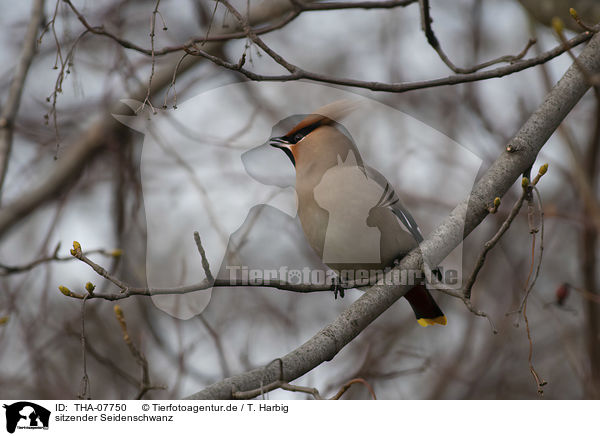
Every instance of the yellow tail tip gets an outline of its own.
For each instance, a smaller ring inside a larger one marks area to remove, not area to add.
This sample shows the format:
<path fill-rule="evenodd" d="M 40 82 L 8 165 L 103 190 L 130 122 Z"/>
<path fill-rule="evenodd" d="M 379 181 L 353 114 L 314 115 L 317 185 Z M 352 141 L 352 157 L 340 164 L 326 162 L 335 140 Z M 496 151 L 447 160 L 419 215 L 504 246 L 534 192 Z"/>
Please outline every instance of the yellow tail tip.
<path fill-rule="evenodd" d="M 447 323 L 447 318 L 443 315 L 438 317 L 430 319 L 425 318 L 421 318 L 417 319 L 417 321 L 421 326 L 425 327 L 437 324 L 442 325 L 446 325 Z"/>

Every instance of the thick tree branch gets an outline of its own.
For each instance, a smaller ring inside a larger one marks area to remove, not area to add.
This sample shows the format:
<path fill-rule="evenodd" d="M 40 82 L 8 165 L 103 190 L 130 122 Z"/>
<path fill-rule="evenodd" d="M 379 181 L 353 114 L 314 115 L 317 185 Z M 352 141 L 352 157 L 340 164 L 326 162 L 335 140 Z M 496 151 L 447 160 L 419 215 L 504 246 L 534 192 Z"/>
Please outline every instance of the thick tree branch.
<path fill-rule="evenodd" d="M 421 245 L 421 251 L 432 264 L 439 263 L 489 214 L 488 205 L 496 198 L 505 194 L 522 173 L 533 164 L 539 152 L 551 135 L 589 88 L 584 76 L 577 65 L 572 65 L 554 88 L 508 144 L 507 148 L 491 166 L 476 184 L 470 196 L 457 206 L 435 231 Z M 333 359 L 338 352 L 379 316 L 408 291 L 408 286 L 394 286 L 376 285 L 340 314 L 337 319 L 299 347 L 281 358 L 281 365 L 260 368 L 222 380 L 188 397 L 190 399 L 231 399 L 234 392 L 256 389 L 279 380 L 289 382 L 305 374 L 325 361 Z M 579 57 L 579 62 L 590 73 L 600 73 L 600 35 L 596 34 Z M 406 256 L 400 264 L 398 269 L 416 269 L 420 267 L 421 256 L 414 252 Z"/>

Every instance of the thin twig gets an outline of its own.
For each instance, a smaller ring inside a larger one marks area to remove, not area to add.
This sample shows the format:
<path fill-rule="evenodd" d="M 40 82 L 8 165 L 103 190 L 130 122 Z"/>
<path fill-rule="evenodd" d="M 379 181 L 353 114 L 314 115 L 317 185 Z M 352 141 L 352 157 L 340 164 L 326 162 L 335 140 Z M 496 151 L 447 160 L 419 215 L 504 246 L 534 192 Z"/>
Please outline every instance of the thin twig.
<path fill-rule="evenodd" d="M 297 0 L 289 0 L 298 8 L 303 11 L 316 11 L 331 10 L 354 9 L 383 9 L 401 7 L 405 7 L 417 2 L 419 0 L 381 0 L 361 1 L 335 2 L 337 1 L 320 2 Z"/>
<path fill-rule="evenodd" d="M 527 336 L 529 345 L 528 354 L 528 364 L 530 372 L 534 379 L 537 386 L 537 390 L 538 394 L 543 395 L 543 386 L 548 383 L 542 379 L 536 371 L 533 364 L 533 342 L 532 338 L 528 319 L 527 314 L 527 307 L 528 297 L 529 293 L 527 292 L 523 301 L 522 312 L 525 323 Z M 535 233 L 532 233 L 532 260 L 530 272 L 528 278 L 530 278 L 535 260 L 534 253 L 535 255 L 535 239 L 536 241 Z M 531 289 L 529 287 L 528 291 Z M 541 257 L 540 262 L 541 264 Z"/>
<path fill-rule="evenodd" d="M 48 125 L 49 117 L 52 116 L 52 122 L 55 135 L 56 147 L 54 159 L 57 160 L 60 143 L 60 133 L 58 123 L 58 116 L 57 107 L 58 95 L 63 92 L 63 83 L 67 75 L 70 75 L 70 69 L 73 65 L 73 60 L 76 48 L 83 38 L 90 32 L 86 29 L 75 39 L 64 59 L 60 55 L 60 69 L 55 65 L 55 69 L 59 69 L 53 91 L 46 99 L 47 102 L 51 102 L 50 110 L 44 116 L 46 125 Z M 57 40 L 57 52 L 60 48 Z"/>
<path fill-rule="evenodd" d="M 202 47 L 207 42 L 212 26 L 214 19 L 218 6 L 218 1 L 215 1 L 215 5 L 211 15 L 208 22 L 206 34 L 203 40 L 201 43 Z"/>
<path fill-rule="evenodd" d="M 529 276 L 526 282 L 530 285 L 527 288 L 520 307 L 520 310 L 524 310 L 527 298 L 528 298 L 538 278 L 542 262 L 544 245 L 543 246 L 544 238 L 544 216 L 542 202 L 540 194 L 538 190 L 535 186 L 532 186 L 532 191 L 536 193 L 536 197 L 538 201 L 538 205 L 540 216 L 540 238 L 539 257 L 536 269 L 530 284 L 529 282 Z M 534 236 L 533 242 L 535 245 L 535 235 L 537 234 L 537 230 L 534 229 L 529 232 Z M 530 274 L 531 277 L 531 271 Z"/>
<path fill-rule="evenodd" d="M 48 25 L 53 35 L 56 47 L 56 53 L 55 62 L 53 69 L 58 69 L 59 59 L 61 64 L 61 68 L 56 81 L 53 94 L 45 99 L 49 102 L 52 97 L 52 105 L 49 113 L 45 115 L 46 121 L 47 122 L 49 115 L 52 115 L 56 144 L 55 159 L 57 158 L 59 149 L 60 139 L 57 117 L 56 103 L 58 94 L 62 92 L 62 82 L 64 78 L 64 67 L 65 63 L 63 60 L 61 46 L 55 30 L 55 24 L 59 8 L 60 0 L 56 0 L 53 16 Z M 40 43 L 45 31 L 45 29 L 39 39 Z"/>
<path fill-rule="evenodd" d="M 164 295 L 173 295 L 184 294 L 209 289 L 215 287 L 237 287 L 241 286 L 266 287 L 274 288 L 287 291 L 304 293 L 319 292 L 329 292 L 333 290 L 333 285 L 316 285 L 299 283 L 299 284 L 290 283 L 286 281 L 273 279 L 253 282 L 249 284 L 248 280 L 238 279 L 213 279 L 212 281 L 207 278 L 199 283 L 179 287 L 167 288 L 134 287 L 124 282 L 111 274 L 105 268 L 89 259 L 82 251 L 81 246 L 76 240 L 70 254 L 75 258 L 78 259 L 90 266 L 97 274 L 116 285 L 122 292 L 115 294 L 98 294 L 94 293 L 87 298 L 90 299 L 98 298 L 113 301 L 123 299 L 135 295 L 143 296 Z M 65 287 L 61 286 L 61 292 L 67 296 L 80 299 L 84 296 L 71 291 Z"/>
<path fill-rule="evenodd" d="M 143 103 L 138 110 L 139 111 L 143 110 L 146 104 L 148 104 L 152 110 L 153 113 L 156 113 L 156 109 L 154 107 L 151 102 L 151 97 L 152 81 L 154 76 L 155 70 L 155 32 L 156 16 L 158 13 L 158 9 L 160 4 L 160 0 L 156 0 L 156 3 L 151 17 L 150 34 L 149 33 L 151 44 L 151 70 L 148 81 L 147 93 Z M 166 31 L 166 24 L 164 28 Z"/>
<path fill-rule="evenodd" d="M 165 389 L 165 387 L 151 384 L 149 372 L 148 363 L 144 355 L 135 345 L 131 339 L 127 327 L 126 321 L 124 317 L 124 314 L 120 306 L 116 305 L 114 308 L 115 315 L 120 325 L 123 335 L 123 339 L 134 358 L 142 370 L 142 374 L 140 384 L 140 390 L 135 399 L 138 400 L 142 399 L 147 392 L 151 390 Z"/>
<path fill-rule="evenodd" d="M 533 365 L 533 343 L 530 330 L 528 319 L 526 313 L 527 303 L 526 301 L 523 310 L 523 315 L 525 323 L 527 335 L 529 343 L 528 360 L 529 369 L 534 379 L 537 386 L 537 390 L 538 394 L 543 395 L 543 388 L 547 383 L 544 379 L 539 376 L 535 369 Z"/>
<path fill-rule="evenodd" d="M 454 64 L 443 50 L 440 43 L 435 34 L 432 27 L 433 20 L 430 15 L 430 9 L 429 0 L 419 0 L 421 16 L 421 26 L 429 44 L 436 52 L 442 61 L 454 72 L 458 74 L 469 74 L 499 63 L 513 63 L 522 59 L 536 42 L 535 38 L 529 40 L 523 50 L 516 55 L 506 55 L 466 68 L 459 67 Z"/>
<path fill-rule="evenodd" d="M 214 282 L 214 278 L 210 270 L 210 266 L 208 261 L 206 255 L 204 248 L 203 248 L 199 234 L 196 230 L 194 233 L 194 238 L 199 252 L 201 256 L 202 264 L 206 277 L 209 282 Z"/>
<path fill-rule="evenodd" d="M 206 329 L 209 334 L 214 342 L 221 366 L 223 375 L 224 377 L 228 377 L 231 373 L 227 359 L 220 336 L 205 318 L 202 314 L 198 314 L 198 318 Z"/>
<path fill-rule="evenodd" d="M 265 394 L 266 393 L 280 388 L 287 391 L 296 392 L 303 392 L 312 395 L 315 399 L 319 400 L 323 399 L 316 388 L 293 385 L 283 381 L 279 380 L 252 390 L 241 392 L 233 392 L 232 397 L 237 400 L 246 399 L 251 399 Z"/>
<path fill-rule="evenodd" d="M 560 41 L 570 57 L 580 70 L 585 77 L 588 83 L 593 86 L 596 87 L 600 85 L 600 74 L 592 75 L 579 61 L 572 51 L 567 39 L 563 32 L 564 28 L 564 24 L 559 18 L 555 18 L 552 22 L 555 31 Z M 598 90 L 594 88 L 595 91 L 598 95 Z"/>
<path fill-rule="evenodd" d="M 530 194 L 530 190 L 536 186 L 542 176 L 546 173 L 548 167 L 547 163 L 540 168 L 538 173 L 531 183 L 527 179 L 523 179 L 523 191 L 511 210 L 507 218 L 493 237 L 483 245 L 484 247 L 477 260 L 473 271 L 469 277 L 463 291 L 464 295 L 467 299 L 471 299 L 472 288 L 477 278 L 478 274 L 483 266 L 488 253 L 498 242 L 504 234 L 510 227 L 513 221 L 518 214 L 525 200 Z"/>
<path fill-rule="evenodd" d="M 581 288 L 571 285 L 572 284 L 567 284 L 569 288 L 580 294 L 584 299 L 600 304 L 600 295 L 596 293 L 588 291 L 589 290 Z"/>
<path fill-rule="evenodd" d="M 73 245 L 75 246 L 71 251 L 72 256 L 82 261 L 90 266 L 99 275 L 110 281 L 118 287 L 123 290 L 127 290 L 129 286 L 110 274 L 102 267 L 91 260 L 86 256 L 82 253 L 81 247 L 79 243 L 75 241 Z"/>
<path fill-rule="evenodd" d="M 597 31 L 592 27 L 594 26 L 589 25 L 582 20 L 578 15 L 575 9 L 574 8 L 570 8 L 570 12 L 569 10 L 571 16 L 582 29 L 588 31 L 593 32 Z"/>
<path fill-rule="evenodd" d="M 477 316 L 486 318 L 488 321 L 493 334 L 498 334 L 498 331 L 494 323 L 491 318 L 487 313 L 480 310 L 474 307 L 472 301 L 469 299 L 463 296 L 461 299 L 469 311 Z"/>
<path fill-rule="evenodd" d="M 184 59 L 188 56 L 188 53 L 184 53 L 177 62 L 173 72 L 173 76 L 171 82 L 167 88 L 164 100 L 163 109 L 167 109 L 168 96 L 172 88 L 174 93 L 173 102 L 173 109 L 177 109 L 177 92 L 175 86 L 177 75 L 179 68 Z"/>
<path fill-rule="evenodd" d="M 472 288 L 480 271 L 484 264 L 488 253 L 494 247 L 504 234 L 510 227 L 514 219 L 518 214 L 522 206 L 526 196 L 525 190 L 524 189 L 519 198 L 515 203 L 508 216 L 496 233 L 491 239 L 486 242 L 477 260 L 473 271 L 469 277 L 464 288 L 464 294 L 467 299 L 471 299 Z"/>
<path fill-rule="evenodd" d="M 83 375 L 80 384 L 80 391 L 78 397 L 80 399 L 90 400 L 91 398 L 90 384 L 89 377 L 87 371 L 87 359 L 86 348 L 85 325 L 85 304 L 88 297 L 87 295 L 82 299 L 81 316 L 81 324 L 80 341 L 82 349 L 82 359 Z"/>
<path fill-rule="evenodd" d="M 534 217 L 535 211 L 532 198 L 528 199 L 529 205 L 528 220 L 530 227 L 530 234 L 532 235 L 531 258 L 530 268 L 525 286 L 526 288 L 522 302 L 518 311 L 511 313 L 521 313 L 525 322 L 526 331 L 529 345 L 528 356 L 528 364 L 530 372 L 537 386 L 537 390 L 538 394 L 543 395 L 543 388 L 547 383 L 544 379 L 540 377 L 533 365 L 533 341 L 527 315 L 527 305 L 530 294 L 538 278 L 543 257 L 544 220 L 543 217 L 543 207 L 540 193 L 533 183 L 524 187 L 524 192 L 528 193 L 535 192 L 538 204 L 540 215 L 540 229 L 537 228 Z M 539 230 L 540 234 L 540 251 L 537 266 L 534 273 L 536 237 Z M 542 175 L 538 175 L 533 181 L 537 183 Z"/>
<path fill-rule="evenodd" d="M 58 256 L 58 252 L 61 244 L 59 242 L 50 256 L 43 256 L 29 263 L 22 265 L 12 265 L 0 264 L 0 276 L 4 276 L 19 273 L 26 272 L 42 264 L 54 261 L 63 262 L 73 261 L 75 258 L 72 256 Z M 100 254 L 109 257 L 117 257 L 121 256 L 122 252 L 121 250 L 113 250 L 97 249 L 85 252 L 86 257 L 87 256 L 95 254 Z"/>
<path fill-rule="evenodd" d="M 363 384 L 368 390 L 373 400 L 377 400 L 374 390 L 368 382 L 362 378 L 356 378 L 349 381 L 343 385 L 340 389 L 334 396 L 329 399 L 332 400 L 337 400 L 349 389 L 351 385 L 356 384 Z"/>
<path fill-rule="evenodd" d="M 233 399 L 251 399 L 277 389 L 282 389 L 291 392 L 302 392 L 310 395 L 317 400 L 323 400 L 325 399 L 316 388 L 290 384 L 281 380 L 279 380 L 252 390 L 241 392 L 233 392 Z M 336 394 L 328 400 L 337 400 L 354 384 L 363 384 L 368 390 L 373 400 L 377 400 L 374 390 L 367 381 L 361 378 L 355 378 L 344 384 Z"/>

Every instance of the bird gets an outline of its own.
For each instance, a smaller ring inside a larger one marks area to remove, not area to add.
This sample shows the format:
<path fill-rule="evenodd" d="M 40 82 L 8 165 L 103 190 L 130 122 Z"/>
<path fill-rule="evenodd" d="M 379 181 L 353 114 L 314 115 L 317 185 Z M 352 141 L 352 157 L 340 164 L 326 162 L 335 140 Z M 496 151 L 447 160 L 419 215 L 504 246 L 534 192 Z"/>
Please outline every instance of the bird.
<path fill-rule="evenodd" d="M 268 143 L 286 154 L 295 170 L 298 217 L 308 243 L 325 264 L 338 274 L 343 273 L 354 278 L 366 270 L 369 280 L 373 271 L 381 271 L 394 266 L 408 253 L 419 246 L 423 236 L 416 222 L 386 178 L 373 168 L 366 166 L 352 137 L 346 128 L 337 121 L 356 109 L 359 103 L 343 100 L 331 103 L 307 115 L 284 135 L 271 137 Z M 447 319 L 421 280 L 404 295 L 410 304 L 420 326 L 446 325 Z"/>

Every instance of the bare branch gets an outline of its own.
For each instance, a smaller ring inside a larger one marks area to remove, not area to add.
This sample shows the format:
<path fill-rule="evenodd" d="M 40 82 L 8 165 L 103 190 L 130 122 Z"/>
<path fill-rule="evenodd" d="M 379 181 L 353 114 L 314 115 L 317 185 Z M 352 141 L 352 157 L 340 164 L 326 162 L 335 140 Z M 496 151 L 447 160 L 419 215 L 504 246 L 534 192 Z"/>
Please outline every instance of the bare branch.
<path fill-rule="evenodd" d="M 151 108 L 153 113 L 156 113 L 156 109 L 154 107 L 151 102 L 151 96 L 152 82 L 155 72 L 155 39 L 156 17 L 159 12 L 158 9 L 160 4 L 160 0 L 156 0 L 156 2 L 151 18 L 150 34 L 151 48 L 151 70 L 148 81 L 148 86 L 146 96 L 143 103 L 138 111 L 142 111 L 147 103 Z M 166 24 L 164 27 L 166 31 Z"/>
<path fill-rule="evenodd" d="M 581 72 L 585 75 L 586 79 L 592 86 L 596 87 L 600 86 L 600 75 L 593 75 L 589 73 L 583 65 L 579 64 L 577 57 L 573 53 L 570 48 L 566 36 L 564 35 L 563 28 L 564 24 L 562 22 L 558 17 L 553 20 L 553 25 L 554 29 L 558 36 L 560 41 L 575 64 L 580 68 Z M 598 94 L 599 91 L 595 88 L 595 92 Z"/>
<path fill-rule="evenodd" d="M 469 277 L 463 291 L 466 298 L 470 300 L 471 296 L 472 288 L 479 272 L 483 266 L 488 252 L 495 246 L 504 234 L 510 227 L 514 219 L 518 214 L 526 198 L 530 193 L 529 181 L 528 180 L 519 198 L 511 210 L 507 218 L 493 237 L 483 245 L 484 247 L 477 260 L 473 272 Z M 545 172 L 547 168 L 545 164 L 543 172 L 541 170 L 531 184 L 532 186 L 536 185 L 540 178 Z"/>
<path fill-rule="evenodd" d="M 103 267 L 90 259 L 84 254 L 78 241 L 74 241 L 71 255 L 90 266 L 96 273 L 121 289 L 121 293 L 111 294 L 95 294 L 92 289 L 85 288 L 89 294 L 85 298 L 90 299 L 97 298 L 112 301 L 119 300 L 133 296 L 176 295 L 205 290 L 215 287 L 266 287 L 293 292 L 305 293 L 333 291 L 337 289 L 336 284 L 330 285 L 295 284 L 280 280 L 272 279 L 250 284 L 247 280 L 239 279 L 214 279 L 211 274 L 206 260 L 209 275 L 201 283 L 171 288 L 134 287 L 124 282 L 110 273 Z M 83 299 L 84 295 L 72 291 L 64 286 L 58 286 L 62 293 L 69 297 Z"/>
<path fill-rule="evenodd" d="M 469 74 L 499 63 L 513 63 L 522 59 L 536 42 L 536 39 L 530 39 L 522 51 L 516 55 L 506 55 L 466 68 L 459 67 L 454 64 L 443 50 L 440 43 L 435 34 L 432 27 L 433 20 L 430 15 L 430 9 L 429 0 L 419 0 L 421 16 L 421 23 L 422 29 L 430 46 L 434 49 L 442 61 L 454 72 L 458 74 Z"/>
<path fill-rule="evenodd" d="M 334 396 L 329 399 L 336 400 L 340 398 L 353 384 L 363 384 L 368 390 L 373 400 L 377 399 L 374 391 L 370 384 L 365 380 L 361 378 L 356 378 L 349 381 L 345 384 L 340 389 Z"/>
<path fill-rule="evenodd" d="M 530 281 L 535 261 L 535 251 L 536 235 L 537 231 L 531 231 L 532 237 L 532 251 L 531 256 L 532 258 L 531 269 L 527 279 L 526 286 L 527 286 L 521 307 L 520 309 L 522 312 L 525 323 L 529 345 L 528 360 L 529 369 L 537 385 L 538 394 L 543 395 L 543 388 L 547 383 L 536 371 L 533 364 L 533 342 L 527 315 L 527 306 L 528 298 L 534 286 L 539 274 L 543 256 L 543 240 L 544 230 L 543 211 L 541 197 L 537 188 L 533 187 L 537 197 L 541 216 L 540 249 L 539 258 L 533 279 Z"/>
<path fill-rule="evenodd" d="M 123 339 L 130 351 L 132 355 L 142 370 L 142 374 L 140 384 L 140 390 L 135 399 L 138 400 L 142 399 L 147 392 L 151 390 L 164 389 L 166 388 L 163 386 L 152 385 L 150 379 L 148 364 L 147 360 L 142 352 L 134 344 L 129 334 L 124 314 L 120 306 L 116 305 L 114 308 L 114 312 L 118 322 L 119 322 L 123 335 Z"/>
<path fill-rule="evenodd" d="M 566 45 L 562 44 L 533 58 L 522 60 L 516 60 L 511 64 L 490 70 L 478 71 L 466 74 L 457 74 L 449 77 L 422 81 L 398 83 L 389 83 L 359 80 L 339 77 L 307 71 L 287 61 L 283 57 L 266 45 L 258 35 L 249 27 L 240 13 L 225 0 L 220 0 L 239 20 L 242 26 L 246 30 L 248 37 L 262 49 L 276 62 L 290 72 L 290 74 L 274 75 L 268 75 L 258 74 L 243 67 L 246 57 L 242 55 L 238 63 L 232 63 L 205 52 L 194 45 L 185 48 L 186 52 L 192 55 L 203 57 L 220 66 L 240 73 L 249 79 L 255 81 L 275 81 L 282 82 L 306 79 L 318 82 L 366 89 L 376 91 L 400 93 L 414 90 L 473 82 L 502 77 L 542 64 L 562 54 L 569 48 L 574 47 L 588 40 L 593 36 L 593 32 L 584 32 L 571 39 Z"/>
<path fill-rule="evenodd" d="M 18 111 L 25 82 L 30 65 L 35 54 L 37 41 L 37 33 L 41 26 L 44 12 L 44 0 L 35 0 L 32 5 L 31 16 L 24 39 L 19 59 L 11 84 L 8 97 L 4 103 L 0 115 L 0 199 L 10 156 L 12 145 L 15 117 Z"/>
<path fill-rule="evenodd" d="M 398 0 L 362 1 L 338 2 L 332 1 L 322 2 L 318 2 L 302 0 L 289 0 L 299 7 L 303 11 L 335 10 L 348 9 L 384 9 L 408 6 L 417 2 L 419 0 Z"/>
<path fill-rule="evenodd" d="M 296 18 L 303 12 L 326 10 L 351 9 L 386 9 L 398 7 L 404 7 L 417 2 L 417 0 L 393 0 L 357 2 L 336 2 L 318 3 L 313 0 L 302 1 L 292 0 L 288 9 L 278 21 L 265 25 L 259 21 L 258 26 L 252 31 L 260 35 L 269 33 L 282 28 Z M 210 35 L 211 26 L 210 25 L 205 36 L 191 38 L 187 43 L 182 45 L 165 47 L 159 50 L 155 50 L 142 47 L 130 41 L 124 39 L 108 31 L 102 26 L 92 26 L 81 12 L 72 4 L 71 0 L 62 0 L 69 6 L 83 26 L 92 33 L 110 38 L 125 48 L 130 49 L 149 56 L 162 56 L 174 52 L 183 51 L 192 44 L 199 43 L 203 45 L 208 42 L 222 42 L 234 39 L 247 38 L 247 31 L 226 33 L 220 32 Z"/>
<path fill-rule="evenodd" d="M 52 255 L 47 256 L 43 256 L 29 263 L 21 265 L 10 265 L 0 264 L 0 276 L 4 276 L 14 274 L 26 272 L 42 264 L 55 261 L 62 262 L 73 261 L 75 258 L 71 256 L 58 256 L 58 252 L 60 248 L 60 242 L 55 248 Z M 100 254 L 109 257 L 117 257 L 121 256 L 122 252 L 120 249 L 112 250 L 97 249 L 88 251 L 84 254 L 87 256 L 95 254 Z"/>
<path fill-rule="evenodd" d="M 100 27 L 92 27 L 68 0 L 63 0 L 70 6 L 87 29 L 91 32 L 108 37 L 126 48 L 151 56 L 158 56 L 177 51 L 184 51 L 188 54 L 205 58 L 219 66 L 237 72 L 254 81 L 292 81 L 306 79 L 318 82 L 341 85 L 378 91 L 399 93 L 420 89 L 466 83 L 502 77 L 545 63 L 563 53 L 567 50 L 589 40 L 594 32 L 587 31 L 572 38 L 567 45 L 560 45 L 533 58 L 522 60 L 535 41 L 530 40 L 522 51 L 516 55 L 506 55 L 470 68 L 459 68 L 450 63 L 458 74 L 444 78 L 413 82 L 397 83 L 387 83 L 372 81 L 364 81 L 311 72 L 303 69 L 289 62 L 263 42 L 259 36 L 282 27 L 298 16 L 301 11 L 333 10 L 337 9 L 360 8 L 368 9 L 406 6 L 417 1 L 349 2 L 334 2 L 320 3 L 293 1 L 296 7 L 281 23 L 262 29 L 254 29 L 248 22 L 227 0 L 219 0 L 236 18 L 244 31 L 235 34 L 223 35 L 218 39 L 214 36 L 210 37 L 194 38 L 184 45 L 173 47 L 166 47 L 161 50 L 145 49 L 129 41 L 124 40 Z M 245 63 L 245 54 L 242 55 L 237 63 L 232 63 L 198 47 L 197 43 L 227 39 L 241 38 L 248 37 L 280 65 L 291 74 L 277 75 L 268 75 L 258 74 L 243 67 Z M 479 71 L 482 69 L 502 62 L 508 62 L 508 65 L 491 70 Z M 597 25 L 594 31 L 599 31 Z"/>
<path fill-rule="evenodd" d="M 91 399 L 91 395 L 90 386 L 89 376 L 87 372 L 87 352 L 85 330 L 85 305 L 87 298 L 87 296 L 82 299 L 81 316 L 81 325 L 80 340 L 82 351 L 82 369 L 83 373 L 82 378 L 80 384 L 80 390 L 78 396 L 79 399 Z"/>
<path fill-rule="evenodd" d="M 194 232 L 194 238 L 199 252 L 201 256 L 202 262 L 202 266 L 205 272 L 206 278 L 209 282 L 213 282 L 214 278 L 210 270 L 210 266 L 204 249 L 202 245 L 200 237 L 198 232 Z"/>
<path fill-rule="evenodd" d="M 577 12 L 574 8 L 570 8 L 569 12 L 571 16 L 582 29 L 589 31 L 594 31 L 593 27 L 585 23 L 579 16 Z"/>
<path fill-rule="evenodd" d="M 251 399 L 259 396 L 263 396 L 267 393 L 276 389 L 281 389 L 292 392 L 298 392 L 307 393 L 317 400 L 321 400 L 325 399 L 320 393 L 318 389 L 313 387 L 300 386 L 287 383 L 284 378 L 283 360 L 278 358 L 274 360 L 267 366 L 271 366 L 273 363 L 277 363 L 280 376 L 276 381 L 263 385 L 261 382 L 259 387 L 246 391 L 235 391 L 231 394 L 233 399 Z M 359 383 L 365 385 L 374 400 L 376 400 L 376 396 L 373 389 L 367 381 L 362 378 L 354 378 L 344 384 L 336 394 L 329 399 L 332 400 L 337 400 L 349 389 L 351 385 Z"/>

